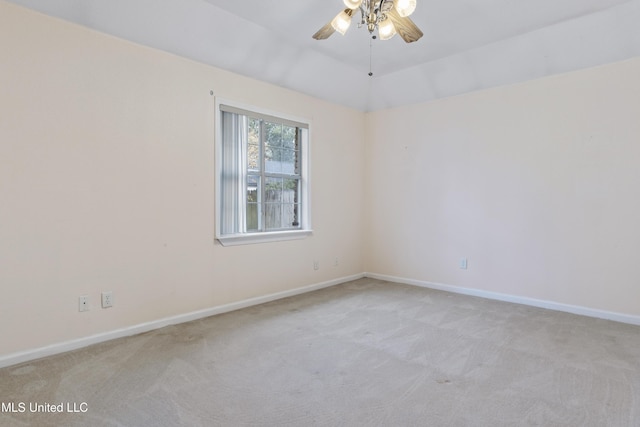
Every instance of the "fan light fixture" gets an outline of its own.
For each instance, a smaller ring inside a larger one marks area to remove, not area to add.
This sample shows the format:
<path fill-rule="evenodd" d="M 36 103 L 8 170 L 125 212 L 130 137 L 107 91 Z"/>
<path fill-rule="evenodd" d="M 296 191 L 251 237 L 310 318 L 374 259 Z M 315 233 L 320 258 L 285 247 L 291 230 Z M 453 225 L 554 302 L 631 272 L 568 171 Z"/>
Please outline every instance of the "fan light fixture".
<path fill-rule="evenodd" d="M 386 20 L 381 21 L 378 25 L 378 34 L 381 40 L 387 40 L 392 38 L 397 32 L 393 24 L 389 18 L 384 19 Z"/>
<path fill-rule="evenodd" d="M 382 41 L 392 38 L 397 32 L 407 44 L 416 41 L 424 35 L 409 17 L 416 10 L 416 0 L 342 0 L 347 8 L 342 11 L 330 22 L 313 35 L 314 39 L 321 40 L 327 38 L 337 31 L 344 36 L 350 25 L 354 11 L 360 11 L 360 20 L 358 27 L 366 26 L 370 34 L 376 39 L 375 30 Z"/>
<path fill-rule="evenodd" d="M 353 13 L 353 9 L 346 9 L 341 12 L 332 20 L 331 25 L 335 31 L 339 32 L 340 34 L 344 35 L 348 29 L 351 23 L 351 17 Z"/>
<path fill-rule="evenodd" d="M 416 7 L 416 0 L 396 0 L 395 5 L 396 9 L 401 17 L 406 17 L 411 15 L 415 11 Z"/>
<path fill-rule="evenodd" d="M 343 0 L 346 7 L 352 9 L 356 9 L 361 5 L 362 1 L 363 0 Z"/>

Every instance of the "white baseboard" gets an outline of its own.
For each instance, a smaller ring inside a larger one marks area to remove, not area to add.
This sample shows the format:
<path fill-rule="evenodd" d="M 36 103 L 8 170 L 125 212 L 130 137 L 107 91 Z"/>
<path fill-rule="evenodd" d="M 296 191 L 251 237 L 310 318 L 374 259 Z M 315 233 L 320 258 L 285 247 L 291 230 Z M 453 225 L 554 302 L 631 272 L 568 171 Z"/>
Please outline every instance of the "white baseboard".
<path fill-rule="evenodd" d="M 366 277 L 392 282 L 496 300 L 514 303 L 608 320 L 640 326 L 640 316 L 619 313 L 512 295 L 475 289 L 386 275 L 374 273 L 363 273 L 289 290 L 253 298 L 183 314 L 160 319 L 128 327 L 34 349 L 0 356 L 0 368 L 9 366 L 85 347 L 102 342 L 146 332 L 168 326 L 187 322 L 248 307 L 321 289 Z"/>
<path fill-rule="evenodd" d="M 119 338 L 138 334 L 168 326 L 187 322 L 240 309 L 329 287 L 365 277 L 364 274 L 357 274 L 320 283 L 249 299 L 183 314 L 160 319 L 132 326 L 51 345 L 30 350 L 0 356 L 0 368 L 9 366 L 85 347 L 95 344 Z"/>
<path fill-rule="evenodd" d="M 549 301 L 475 289 L 430 282 L 373 273 L 364 273 L 365 277 L 398 283 L 461 294 L 508 302 L 536 307 L 580 315 L 636 325 L 640 325 L 640 316 L 631 315 L 595 309 Z"/>

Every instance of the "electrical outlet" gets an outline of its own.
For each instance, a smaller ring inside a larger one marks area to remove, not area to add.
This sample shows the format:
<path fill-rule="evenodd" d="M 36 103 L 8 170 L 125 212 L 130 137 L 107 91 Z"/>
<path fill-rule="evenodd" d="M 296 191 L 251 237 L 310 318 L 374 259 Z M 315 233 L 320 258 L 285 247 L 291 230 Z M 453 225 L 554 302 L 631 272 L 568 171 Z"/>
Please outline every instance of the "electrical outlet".
<path fill-rule="evenodd" d="M 109 308 L 113 306 L 113 293 L 110 291 L 105 291 L 107 292 L 102 292 L 101 295 L 102 308 Z"/>
<path fill-rule="evenodd" d="M 89 311 L 89 297 L 86 295 L 84 295 L 79 297 L 79 312 L 82 312 Z"/>
<path fill-rule="evenodd" d="M 319 270 L 319 261 L 315 260 L 313 265 L 314 269 L 315 270 Z"/>
<path fill-rule="evenodd" d="M 462 269 L 467 269 L 467 258 L 461 258 L 459 262 L 459 268 Z"/>
<path fill-rule="evenodd" d="M 339 265 L 339 260 L 337 256 L 334 260 L 334 267 L 338 267 Z"/>

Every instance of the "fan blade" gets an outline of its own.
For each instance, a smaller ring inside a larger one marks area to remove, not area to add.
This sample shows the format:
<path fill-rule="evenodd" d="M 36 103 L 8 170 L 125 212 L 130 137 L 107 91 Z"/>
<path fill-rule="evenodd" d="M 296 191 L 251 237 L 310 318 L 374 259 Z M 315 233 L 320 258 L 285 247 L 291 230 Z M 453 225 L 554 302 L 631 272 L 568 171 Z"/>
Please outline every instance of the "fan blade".
<path fill-rule="evenodd" d="M 325 25 L 311 37 L 317 40 L 322 40 L 326 39 L 332 35 L 335 31 L 335 30 L 332 25 L 330 21 L 329 23 Z"/>
<path fill-rule="evenodd" d="M 397 32 L 405 42 L 409 43 L 414 42 L 420 39 L 423 35 L 422 31 L 420 30 L 410 18 L 406 17 L 401 17 L 395 9 L 395 7 L 387 12 L 387 16 L 392 22 Z"/>
<path fill-rule="evenodd" d="M 380 11 L 384 13 L 389 12 L 394 6 L 394 2 L 389 0 L 383 0 L 379 7 Z"/>

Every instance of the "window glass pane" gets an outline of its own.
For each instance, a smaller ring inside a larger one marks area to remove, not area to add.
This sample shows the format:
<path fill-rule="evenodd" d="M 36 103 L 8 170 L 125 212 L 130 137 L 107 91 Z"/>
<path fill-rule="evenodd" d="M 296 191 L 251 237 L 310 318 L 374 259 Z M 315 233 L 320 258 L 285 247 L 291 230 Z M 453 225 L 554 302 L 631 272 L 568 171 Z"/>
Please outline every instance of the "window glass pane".
<path fill-rule="evenodd" d="M 265 184 L 265 227 L 267 230 L 272 229 L 278 229 L 282 228 L 282 204 L 283 182 L 282 178 L 267 177 Z"/>
<path fill-rule="evenodd" d="M 250 232 L 254 232 L 259 230 L 259 205 L 256 203 L 247 202 L 246 223 L 246 229 Z"/>
<path fill-rule="evenodd" d="M 268 146 L 273 147 L 281 147 L 283 142 L 283 124 L 278 124 L 266 122 L 265 121 L 264 126 L 266 135 L 265 136 L 265 142 Z"/>
<path fill-rule="evenodd" d="M 265 221 L 265 230 L 271 230 L 278 229 L 282 228 L 282 216 L 281 214 L 282 204 L 278 203 L 267 203 L 265 206 L 266 212 Z"/>
<path fill-rule="evenodd" d="M 282 132 L 283 147 L 287 149 L 295 150 L 299 148 L 297 144 L 297 137 L 298 135 L 297 128 L 283 125 Z"/>
<path fill-rule="evenodd" d="M 260 176 L 248 175 L 247 178 L 247 202 L 259 202 L 259 184 Z"/>
<path fill-rule="evenodd" d="M 247 157 L 247 166 L 249 170 L 255 171 L 260 170 L 260 164 L 261 166 L 260 157 L 260 121 L 256 119 L 249 118 L 248 123 L 248 134 Z"/>
<path fill-rule="evenodd" d="M 299 194 L 299 190 L 300 180 L 298 179 L 288 178 L 283 180 L 283 203 L 298 203 Z"/>
<path fill-rule="evenodd" d="M 284 179 L 283 182 L 283 227 L 299 227 L 300 201 L 300 179 Z"/>
<path fill-rule="evenodd" d="M 266 172 L 271 173 L 282 173 L 282 160 L 283 150 L 279 148 L 266 147 L 265 152 L 265 168 Z"/>
<path fill-rule="evenodd" d="M 270 203 L 275 203 L 273 202 L 282 203 L 282 193 L 283 179 L 279 178 L 267 177 L 265 184 L 265 202 Z"/>
<path fill-rule="evenodd" d="M 248 133 L 248 140 L 249 144 L 253 144 L 258 145 L 260 142 L 260 120 L 252 118 L 249 118 L 248 124 L 249 128 Z"/>
<path fill-rule="evenodd" d="M 300 204 L 283 204 L 283 227 L 298 227 L 300 226 L 299 222 Z"/>
<path fill-rule="evenodd" d="M 246 219 L 246 227 L 247 231 L 259 231 L 260 205 L 259 206 L 260 199 L 259 183 L 260 179 L 259 176 L 247 175 L 247 196 Z"/>
<path fill-rule="evenodd" d="M 247 148 L 248 163 L 247 165 L 249 170 L 256 171 L 260 170 L 260 156 L 259 158 L 260 152 L 258 145 L 249 144 Z"/>
<path fill-rule="evenodd" d="M 281 173 L 288 174 L 292 175 L 297 174 L 297 163 L 298 154 L 295 150 L 283 149 L 281 152 Z"/>

